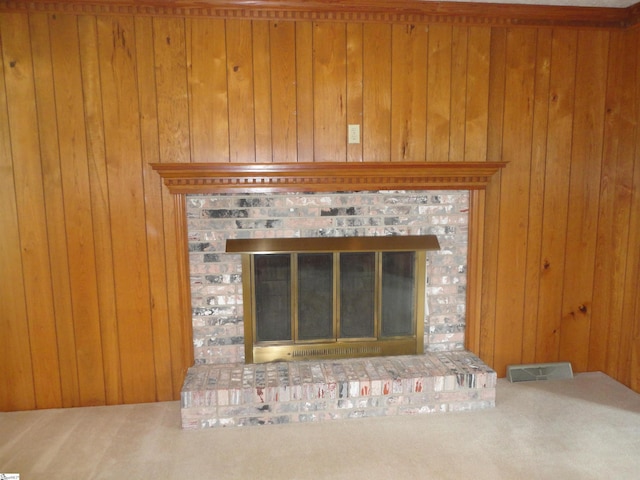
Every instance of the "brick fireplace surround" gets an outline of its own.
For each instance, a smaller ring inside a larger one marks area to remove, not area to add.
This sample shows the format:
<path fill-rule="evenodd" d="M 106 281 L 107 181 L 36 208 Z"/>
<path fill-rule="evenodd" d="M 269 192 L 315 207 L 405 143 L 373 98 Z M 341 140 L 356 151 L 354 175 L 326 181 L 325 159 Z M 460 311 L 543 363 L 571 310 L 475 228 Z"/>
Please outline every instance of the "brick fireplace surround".
<path fill-rule="evenodd" d="M 177 200 L 179 229 L 189 253 L 184 259 L 189 272 L 194 354 L 194 366 L 189 369 L 182 390 L 182 426 L 186 428 L 257 425 L 330 420 L 348 418 L 453 411 L 487 408 L 495 404 L 496 373 L 465 348 L 468 293 L 467 288 L 469 205 L 469 192 L 484 187 L 491 175 L 504 164 L 479 164 L 456 170 L 448 164 L 378 164 L 378 170 L 359 164 L 314 164 L 304 167 L 281 164 L 258 165 L 162 164 L 154 165 Z M 266 238 L 403 235 L 437 234 L 442 250 L 428 254 L 425 323 L 425 350 L 424 355 L 244 364 L 241 264 L 239 256 L 224 253 L 226 238 Z"/>

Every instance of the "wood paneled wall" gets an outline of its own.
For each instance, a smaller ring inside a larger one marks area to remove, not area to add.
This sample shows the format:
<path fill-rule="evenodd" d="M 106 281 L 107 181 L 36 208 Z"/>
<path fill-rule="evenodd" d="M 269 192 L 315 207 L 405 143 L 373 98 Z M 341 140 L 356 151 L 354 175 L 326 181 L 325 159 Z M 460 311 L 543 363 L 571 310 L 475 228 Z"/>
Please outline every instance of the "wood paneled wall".
<path fill-rule="evenodd" d="M 178 398 L 185 368 L 191 365 L 190 333 L 183 323 L 186 303 L 180 297 L 173 201 L 149 162 L 244 162 L 509 161 L 480 198 L 487 205 L 482 244 L 483 285 L 480 321 L 469 334 L 468 345 L 503 376 L 507 364 L 567 360 L 577 372 L 601 370 L 640 392 L 640 52 L 639 29 L 598 29 L 256 20 L 178 17 L 77 15 L 22 12 L 0 14 L 0 336 L 4 341 L 0 375 L 0 410 L 143 402 Z M 347 124 L 361 124 L 362 143 L 347 144 Z"/>

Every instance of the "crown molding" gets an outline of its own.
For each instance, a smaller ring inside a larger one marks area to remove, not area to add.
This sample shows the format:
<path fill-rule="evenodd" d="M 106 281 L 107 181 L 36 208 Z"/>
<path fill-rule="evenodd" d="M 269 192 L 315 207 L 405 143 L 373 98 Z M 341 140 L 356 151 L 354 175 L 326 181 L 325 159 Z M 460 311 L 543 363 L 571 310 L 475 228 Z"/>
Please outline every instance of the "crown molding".
<path fill-rule="evenodd" d="M 346 163 L 326 162 L 301 162 L 297 163 L 156 163 L 151 165 L 163 179 L 170 192 L 175 194 L 222 193 L 267 193 L 401 190 L 452 189 L 466 189 L 475 190 L 485 188 L 493 175 L 507 164 L 506 162 L 426 162 L 417 163 L 391 162 Z"/>
<path fill-rule="evenodd" d="M 601 28 L 624 28 L 638 24 L 638 4 L 625 8 L 559 6 L 458 2 L 445 2 L 418 0 L 334 0 L 330 2 L 320 0 L 67 0 L 0 0 L 0 12 L 16 12 L 33 13 L 38 12 L 86 15 L 125 15 L 203 17 L 257 20 L 296 20 L 319 21 L 412 23 L 436 23 L 470 25 L 539 26 L 555 26 Z"/>

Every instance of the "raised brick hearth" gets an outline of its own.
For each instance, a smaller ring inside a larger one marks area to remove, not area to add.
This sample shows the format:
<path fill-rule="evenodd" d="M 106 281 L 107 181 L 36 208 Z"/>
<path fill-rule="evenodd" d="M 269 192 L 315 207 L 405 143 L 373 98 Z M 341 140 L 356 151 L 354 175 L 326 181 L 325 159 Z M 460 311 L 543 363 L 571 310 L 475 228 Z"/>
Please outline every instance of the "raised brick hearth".
<path fill-rule="evenodd" d="M 189 370 L 182 392 L 182 426 L 186 429 L 210 427 L 243 426 L 325 421 L 329 420 L 473 410 L 495 406 L 496 373 L 475 356 L 465 351 L 428 353 L 421 355 L 316 361 L 287 362 L 241 365 L 196 365 Z"/>
<path fill-rule="evenodd" d="M 195 363 L 190 370 L 182 391 L 182 418 L 184 428 L 193 428 L 329 420 L 341 418 L 450 411 L 491 407 L 495 399 L 495 374 L 477 358 L 464 350 L 468 222 L 468 191 L 386 191 L 382 192 L 347 192 L 264 195 L 196 195 L 187 197 L 187 208 Z M 428 254 L 426 286 L 426 309 L 424 321 L 424 355 L 397 357 L 244 365 L 242 268 L 239 255 L 225 254 L 225 240 L 232 238 L 328 237 L 405 235 L 437 235 L 442 249 Z"/>

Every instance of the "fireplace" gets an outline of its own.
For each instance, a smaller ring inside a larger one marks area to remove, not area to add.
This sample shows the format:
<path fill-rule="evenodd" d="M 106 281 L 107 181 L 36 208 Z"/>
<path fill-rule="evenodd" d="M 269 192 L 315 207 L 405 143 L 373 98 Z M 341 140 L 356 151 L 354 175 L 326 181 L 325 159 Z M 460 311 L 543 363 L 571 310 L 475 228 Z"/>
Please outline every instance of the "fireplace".
<path fill-rule="evenodd" d="M 231 239 L 226 242 L 226 252 L 242 253 L 245 361 L 251 363 L 326 358 L 342 358 L 423 353 L 426 251 L 440 249 L 436 235 L 416 236 L 355 237 L 260 239 Z"/>
<path fill-rule="evenodd" d="M 266 248 L 271 250 L 270 242 L 295 242 L 305 239 L 326 246 L 334 242 L 365 243 L 382 242 L 383 246 L 374 248 L 388 249 L 387 242 L 409 243 L 412 238 L 437 238 L 440 248 L 436 251 L 431 241 L 421 247 L 430 250 L 428 255 L 422 250 L 415 272 L 424 277 L 420 294 L 424 300 L 423 308 L 418 313 L 421 338 L 415 337 L 413 352 L 463 350 L 465 342 L 468 256 L 469 190 L 396 190 L 363 192 L 246 193 L 186 195 L 187 234 L 189 241 L 189 263 L 195 364 L 227 364 L 252 362 L 252 350 L 245 349 L 250 303 L 248 276 L 243 274 L 243 243 L 266 242 Z M 235 252 L 227 252 L 228 243 L 239 245 Z M 364 347 L 374 347 L 370 344 L 360 345 Z"/>
<path fill-rule="evenodd" d="M 189 371 L 182 390 L 182 416 L 184 428 L 329 420 L 345 418 L 487 408 L 495 404 L 495 373 L 464 346 L 473 346 L 478 334 L 473 322 L 478 312 L 481 283 L 478 240 L 481 236 L 484 211 L 483 188 L 503 163 L 461 164 L 309 164 L 154 164 L 176 200 L 179 239 L 185 249 L 179 265 L 191 284 L 182 285 L 182 298 L 192 298 L 191 318 L 185 318 L 185 329 L 193 331 L 194 365 Z M 428 260 L 422 353 L 409 355 L 245 364 L 244 329 L 243 273 L 240 255 L 223 251 L 228 238 L 299 238 L 420 236 L 437 235 L 442 248 Z M 453 198 L 465 198 L 462 203 L 451 208 L 465 220 L 455 221 L 434 213 Z M 393 215 L 368 218 L 360 213 L 381 198 L 385 209 L 396 210 Z M 398 198 L 406 197 L 421 213 L 415 216 L 408 215 Z M 212 219 L 222 224 L 200 231 L 201 224 Z M 464 239 L 461 251 L 458 241 L 450 241 L 459 232 Z M 278 210 L 282 216 L 264 215 L 271 208 Z M 425 226 L 419 223 L 428 217 L 433 223 Z M 201 257 L 204 261 L 196 264 L 193 257 Z"/>

